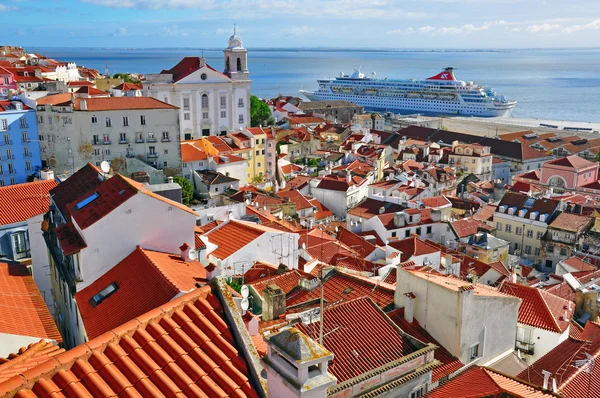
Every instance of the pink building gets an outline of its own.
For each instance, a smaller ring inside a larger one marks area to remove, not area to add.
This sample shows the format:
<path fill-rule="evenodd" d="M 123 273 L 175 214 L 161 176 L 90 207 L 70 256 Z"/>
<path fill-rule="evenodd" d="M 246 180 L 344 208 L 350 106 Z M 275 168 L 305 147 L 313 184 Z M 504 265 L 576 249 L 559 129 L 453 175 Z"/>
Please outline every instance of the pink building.
<path fill-rule="evenodd" d="M 17 86 L 16 82 L 12 73 L 6 69 L 0 66 L 0 97 L 6 100 L 9 96 L 11 91 L 17 91 Z"/>
<path fill-rule="evenodd" d="M 568 189 L 580 188 L 591 183 L 598 181 L 598 164 L 584 159 L 575 155 L 570 156 L 546 162 L 541 169 L 539 179 L 540 183 L 552 187 Z"/>

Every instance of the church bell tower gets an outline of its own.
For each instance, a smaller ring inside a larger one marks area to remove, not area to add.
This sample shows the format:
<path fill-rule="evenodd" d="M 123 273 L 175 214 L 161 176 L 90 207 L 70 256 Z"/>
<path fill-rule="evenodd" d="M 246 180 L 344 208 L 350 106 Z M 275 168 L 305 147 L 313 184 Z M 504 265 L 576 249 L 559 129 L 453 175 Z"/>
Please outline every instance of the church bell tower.
<path fill-rule="evenodd" d="M 224 74 L 226 75 L 235 81 L 240 81 L 249 80 L 249 73 L 247 65 L 247 51 L 243 46 L 241 38 L 237 34 L 235 24 L 234 27 L 234 34 L 229 38 L 228 46 L 224 51 L 224 65 L 225 63 Z"/>

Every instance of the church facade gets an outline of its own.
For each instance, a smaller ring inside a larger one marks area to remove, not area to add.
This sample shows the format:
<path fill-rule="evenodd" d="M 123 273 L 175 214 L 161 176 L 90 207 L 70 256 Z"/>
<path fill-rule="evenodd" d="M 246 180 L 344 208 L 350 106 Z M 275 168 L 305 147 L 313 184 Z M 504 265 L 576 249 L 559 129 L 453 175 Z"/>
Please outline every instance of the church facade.
<path fill-rule="evenodd" d="M 234 28 L 234 33 L 229 39 L 228 46 L 224 51 L 224 70 L 221 72 L 207 64 L 204 57 L 186 57 L 169 70 L 164 70 L 157 74 L 147 74 L 143 87 L 145 96 L 149 96 L 179 107 L 180 119 L 180 140 L 197 139 L 204 136 L 224 135 L 234 130 L 238 130 L 250 124 L 250 81 L 247 58 L 247 51 L 243 46 L 241 38 L 237 35 Z"/>

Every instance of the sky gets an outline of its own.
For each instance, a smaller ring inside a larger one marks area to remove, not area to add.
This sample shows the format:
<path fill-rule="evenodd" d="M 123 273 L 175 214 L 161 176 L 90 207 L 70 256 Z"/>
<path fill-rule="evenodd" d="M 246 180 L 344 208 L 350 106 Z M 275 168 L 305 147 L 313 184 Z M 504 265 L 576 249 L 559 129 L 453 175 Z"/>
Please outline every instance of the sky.
<path fill-rule="evenodd" d="M 0 0 L 0 15 L 5 33 L 1 44 L 42 47 L 114 47 L 137 48 L 168 47 L 222 48 L 231 34 L 235 23 L 246 48 L 275 47 L 279 48 L 310 47 L 379 48 L 401 49 L 408 48 L 520 48 L 591 47 L 600 46 L 600 0 L 329 0 L 325 1 L 311 0 L 80 0 Z"/>

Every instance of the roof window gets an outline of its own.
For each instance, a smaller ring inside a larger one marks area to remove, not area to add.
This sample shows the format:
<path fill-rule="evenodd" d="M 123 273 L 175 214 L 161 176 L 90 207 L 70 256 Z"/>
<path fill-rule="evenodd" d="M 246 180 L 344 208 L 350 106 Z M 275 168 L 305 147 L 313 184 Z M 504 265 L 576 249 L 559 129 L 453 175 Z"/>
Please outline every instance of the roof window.
<path fill-rule="evenodd" d="M 76 207 L 78 210 L 83 208 L 95 200 L 100 196 L 97 192 L 94 192 L 94 193 L 84 199 L 78 203 L 77 202 Z"/>
<path fill-rule="evenodd" d="M 92 307 L 94 308 L 103 301 L 117 291 L 119 287 L 116 282 L 114 282 L 109 285 L 103 289 L 91 298 L 89 301 Z"/>

